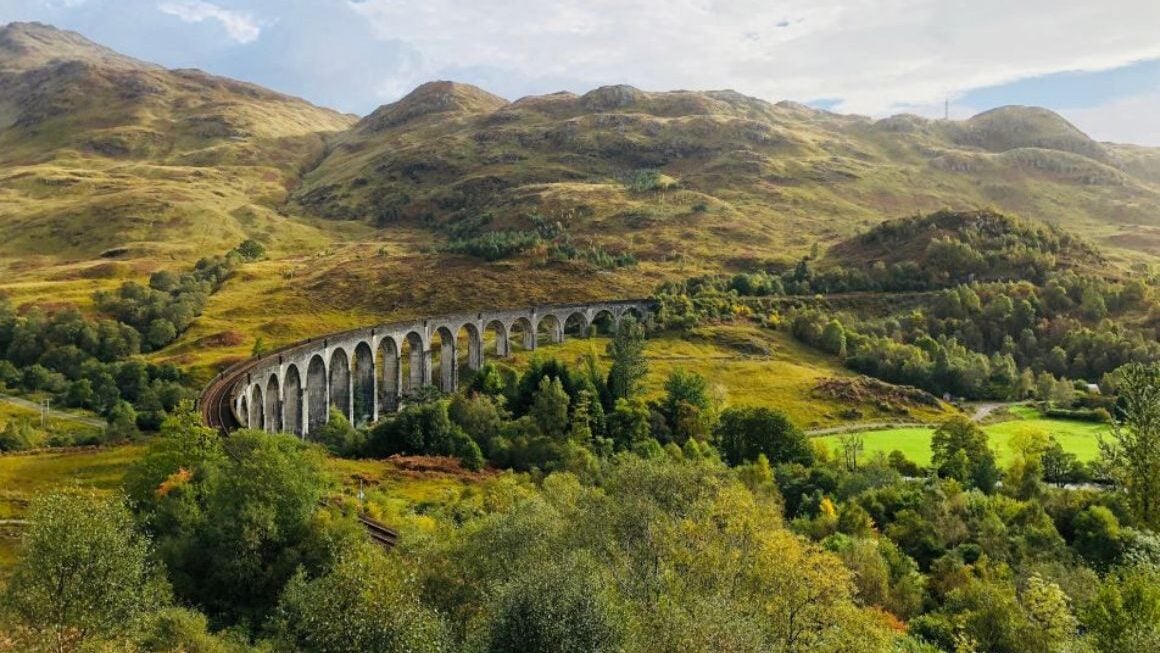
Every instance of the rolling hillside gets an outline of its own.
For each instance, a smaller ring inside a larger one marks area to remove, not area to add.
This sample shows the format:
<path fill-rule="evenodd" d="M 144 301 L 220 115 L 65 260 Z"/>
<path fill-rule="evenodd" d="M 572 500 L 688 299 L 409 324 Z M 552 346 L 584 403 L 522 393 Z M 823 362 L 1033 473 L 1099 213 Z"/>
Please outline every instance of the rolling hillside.
<path fill-rule="evenodd" d="M 335 140 L 329 154 L 294 193 L 292 205 L 308 215 L 365 222 L 385 229 L 407 222 L 453 231 L 464 221 L 491 214 L 490 229 L 529 229 L 529 214 L 560 222 L 573 234 L 630 250 L 641 259 L 659 261 L 676 256 L 727 263 L 777 255 L 845 237 L 886 218 L 940 209 L 992 206 L 1008 213 L 1044 220 L 1109 244 L 1156 255 L 1160 221 L 1160 194 L 1150 150 L 1097 143 L 1050 110 L 1027 107 L 1002 107 L 960 122 L 900 116 L 879 120 L 833 114 L 790 103 L 772 104 L 730 92 L 646 93 L 630 87 L 604 87 L 579 96 L 563 93 L 504 102 L 474 87 L 446 82 L 428 83 L 398 102 L 381 108 Z"/>
<path fill-rule="evenodd" d="M 13 24 L 0 29 L 0 255 L 16 270 L 36 264 L 37 260 L 89 262 L 101 255 L 137 259 L 171 255 L 185 258 L 229 247 L 248 235 L 287 245 L 314 239 L 314 230 L 277 212 L 301 172 L 323 153 L 324 133 L 344 130 L 354 119 L 253 85 L 188 70 L 169 70 L 118 55 L 75 34 L 36 24 Z"/>
<path fill-rule="evenodd" d="M 276 344 L 380 317 L 431 314 L 482 304 L 503 305 L 648 294 L 662 281 L 708 272 L 729 272 L 794 261 L 815 246 L 837 245 L 888 219 L 936 210 L 991 207 L 1034 223 L 1039 219 L 1096 244 L 1109 256 L 1097 265 L 1152 261 L 1160 251 L 1160 149 L 1096 143 L 1053 112 L 1029 107 L 1002 107 L 963 121 L 936 121 L 905 115 L 880 120 L 839 115 L 788 102 L 773 104 L 730 91 L 650 93 L 624 86 L 507 100 L 472 86 L 434 81 L 358 120 L 263 88 L 191 70 L 169 70 L 117 54 L 78 35 L 36 23 L 0 27 L 0 287 L 16 304 L 73 302 L 86 307 L 92 291 L 223 252 L 247 237 L 264 242 L 271 256 L 226 284 L 170 355 L 204 362 L 205 342 L 230 341 L 229 355 L 247 354 L 254 337 Z"/>

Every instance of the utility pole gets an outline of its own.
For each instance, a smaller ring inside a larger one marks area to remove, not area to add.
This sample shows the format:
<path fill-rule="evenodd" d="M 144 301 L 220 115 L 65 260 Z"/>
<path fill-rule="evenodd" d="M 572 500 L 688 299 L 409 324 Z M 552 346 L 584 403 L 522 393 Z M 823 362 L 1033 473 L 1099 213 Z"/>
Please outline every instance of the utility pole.
<path fill-rule="evenodd" d="M 944 120 L 949 120 L 949 97 L 944 99 Z"/>
<path fill-rule="evenodd" d="M 41 429 L 43 430 L 47 428 L 47 423 L 48 415 L 50 411 L 51 402 L 51 398 L 42 400 L 41 405 Z"/>

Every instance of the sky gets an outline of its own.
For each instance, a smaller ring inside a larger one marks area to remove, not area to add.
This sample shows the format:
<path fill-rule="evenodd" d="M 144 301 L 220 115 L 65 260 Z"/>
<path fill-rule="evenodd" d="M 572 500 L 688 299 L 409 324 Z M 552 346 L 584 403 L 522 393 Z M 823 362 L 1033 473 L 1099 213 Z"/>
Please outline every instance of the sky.
<path fill-rule="evenodd" d="M 0 23 L 35 20 L 75 31 L 123 53 L 170 67 L 191 67 L 255 83 L 358 115 L 399 98 L 424 81 L 446 79 L 474 84 L 508 99 L 563 90 L 581 93 L 601 85 L 625 83 L 651 91 L 729 89 L 771 101 L 793 100 L 839 112 L 881 116 L 905 112 L 942 117 L 946 101 L 952 118 L 963 118 L 996 106 L 1025 103 L 1054 109 L 1096 139 L 1160 146 L 1160 0 L 547 0 L 0 0 Z"/>

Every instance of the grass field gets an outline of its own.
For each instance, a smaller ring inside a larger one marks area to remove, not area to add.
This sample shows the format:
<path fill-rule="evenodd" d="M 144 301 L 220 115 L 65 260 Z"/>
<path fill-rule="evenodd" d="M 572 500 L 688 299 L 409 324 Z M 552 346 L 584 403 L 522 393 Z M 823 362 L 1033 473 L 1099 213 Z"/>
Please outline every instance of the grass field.
<path fill-rule="evenodd" d="M 1025 431 L 1040 431 L 1056 438 L 1066 451 L 1074 454 L 1082 461 L 1091 461 L 1098 457 L 1097 435 L 1109 431 L 1106 425 L 1089 422 L 1026 416 L 1016 419 L 982 426 L 989 436 L 990 447 L 996 452 L 1001 465 L 1010 461 L 1012 454 L 1009 442 L 1015 434 Z M 862 432 L 867 455 L 880 451 L 887 453 L 896 449 L 905 454 L 907 458 L 921 465 L 929 465 L 931 457 L 930 445 L 933 429 L 925 427 L 906 427 Z M 819 439 L 834 448 L 839 446 L 841 435 L 827 435 Z M 1029 415 L 1024 410 L 1014 414 Z"/>
<path fill-rule="evenodd" d="M 664 380 L 675 369 L 697 372 L 709 380 L 714 393 L 727 405 L 746 406 L 764 406 L 784 410 L 800 428 L 822 427 L 848 423 L 840 414 L 851 405 L 816 395 L 812 390 L 821 379 L 833 377 L 852 377 L 853 373 L 840 366 L 837 360 L 800 344 L 788 334 L 742 323 L 698 328 L 689 334 L 665 333 L 649 339 L 646 344 L 649 372 L 646 382 L 646 398 L 655 399 L 662 397 Z M 517 352 L 509 363 L 520 368 L 534 356 L 554 357 L 571 364 L 589 352 L 596 352 L 606 369 L 610 363 L 605 354 L 609 340 L 606 336 L 591 339 L 570 338 L 560 345 L 541 345 L 535 353 Z M 907 413 L 885 412 L 872 404 L 856 405 L 865 420 L 899 419 L 932 422 L 947 418 L 949 409 L 911 408 Z"/>
<path fill-rule="evenodd" d="M 0 456 L 0 520 L 22 518 L 28 503 L 34 497 L 56 489 L 68 487 L 89 490 L 99 493 L 109 493 L 119 488 L 126 469 L 144 450 L 144 445 L 136 444 L 110 448 L 66 452 Z M 1 527 L 0 532 L 0 578 L 4 577 L 6 568 L 14 558 L 19 532 L 17 527 Z"/>
<path fill-rule="evenodd" d="M 0 400 L 0 429 L 4 428 L 9 422 L 18 421 L 28 421 L 32 426 L 38 438 L 43 440 L 55 435 L 72 437 L 92 434 L 98 432 L 99 428 L 85 423 L 53 415 L 48 418 L 45 429 L 40 429 L 41 419 L 40 412 L 34 409 Z M 0 489 L 4 488 L 0 484 Z"/>
<path fill-rule="evenodd" d="M 487 480 L 491 475 L 465 472 L 455 462 L 441 459 L 416 459 L 421 463 L 397 464 L 391 461 L 326 458 L 326 470 L 344 496 L 354 497 L 362 482 L 366 495 L 366 509 L 374 517 L 410 532 L 421 532 L 433 526 L 435 522 L 423 515 L 438 506 L 473 494 L 473 487 Z M 71 487 L 105 494 L 119 490 L 126 471 L 147 449 L 145 443 L 118 447 L 66 452 L 0 456 L 0 520 L 22 519 L 30 499 L 54 490 Z M 17 553 L 21 526 L 0 524 L 0 584 Z"/>

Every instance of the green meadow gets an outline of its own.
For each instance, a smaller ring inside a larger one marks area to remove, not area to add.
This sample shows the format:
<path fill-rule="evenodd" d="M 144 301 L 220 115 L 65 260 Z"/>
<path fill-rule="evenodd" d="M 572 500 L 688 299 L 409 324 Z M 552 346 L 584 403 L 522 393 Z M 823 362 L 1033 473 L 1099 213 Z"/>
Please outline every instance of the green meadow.
<path fill-rule="evenodd" d="M 1013 420 L 984 425 L 983 429 L 987 432 L 991 448 L 995 451 L 1001 464 L 1007 464 L 1012 459 L 1012 451 L 1009 444 L 1013 436 L 1022 432 L 1037 431 L 1055 437 L 1066 451 L 1075 454 L 1080 461 L 1090 461 L 1098 458 L 1098 437 L 1109 432 L 1109 427 L 1105 424 L 1081 421 L 1035 417 L 1020 417 Z M 887 453 L 897 449 L 909 459 L 921 465 L 929 465 L 931 458 L 930 444 L 934 429 L 929 427 L 902 427 L 858 432 L 862 435 L 867 456 L 879 451 Z M 840 434 L 819 437 L 821 441 L 834 448 L 840 447 Z"/>

